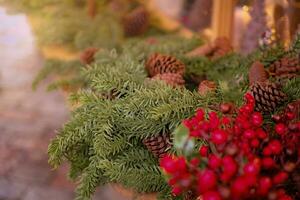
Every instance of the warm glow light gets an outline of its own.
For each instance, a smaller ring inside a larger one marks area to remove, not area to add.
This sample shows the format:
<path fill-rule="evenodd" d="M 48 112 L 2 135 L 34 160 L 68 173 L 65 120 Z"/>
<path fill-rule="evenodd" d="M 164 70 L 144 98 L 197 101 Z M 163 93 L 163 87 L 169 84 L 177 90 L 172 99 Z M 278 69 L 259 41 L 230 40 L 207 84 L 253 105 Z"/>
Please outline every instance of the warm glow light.
<path fill-rule="evenodd" d="M 249 7 L 245 5 L 245 6 L 242 7 L 242 8 L 244 12 L 248 12 L 249 11 Z"/>

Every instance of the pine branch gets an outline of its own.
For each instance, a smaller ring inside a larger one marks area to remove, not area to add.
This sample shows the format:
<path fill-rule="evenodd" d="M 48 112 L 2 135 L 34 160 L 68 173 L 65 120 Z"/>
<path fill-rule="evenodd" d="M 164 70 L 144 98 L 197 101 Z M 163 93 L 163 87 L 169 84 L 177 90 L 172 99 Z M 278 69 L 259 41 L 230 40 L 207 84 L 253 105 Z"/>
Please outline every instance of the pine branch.
<path fill-rule="evenodd" d="M 106 177 L 104 176 L 102 171 L 97 166 L 100 161 L 101 163 L 101 161 L 96 159 L 96 158 L 93 157 L 92 156 L 90 165 L 86 168 L 85 169 L 80 179 L 79 184 L 79 185 L 76 190 L 76 200 L 90 200 L 97 187 L 97 186 L 105 184 L 108 181 Z"/>

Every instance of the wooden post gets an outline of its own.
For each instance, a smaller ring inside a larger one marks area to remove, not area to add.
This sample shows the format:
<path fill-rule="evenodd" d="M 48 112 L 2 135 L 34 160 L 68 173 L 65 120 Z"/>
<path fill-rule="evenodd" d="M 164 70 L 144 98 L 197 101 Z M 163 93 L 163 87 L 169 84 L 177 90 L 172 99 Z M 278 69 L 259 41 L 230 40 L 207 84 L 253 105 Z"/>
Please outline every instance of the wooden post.
<path fill-rule="evenodd" d="M 298 27 L 300 23 L 300 0 L 289 0 L 288 13 L 290 21 L 290 34 L 293 36 L 297 30 Z"/>
<path fill-rule="evenodd" d="M 233 25 L 234 13 L 234 9 L 236 4 L 236 0 L 215 0 L 213 1 L 212 18 L 212 39 L 214 39 L 218 37 L 226 37 L 230 40 L 232 40 Z"/>
<path fill-rule="evenodd" d="M 94 18 L 96 14 L 97 7 L 96 0 L 87 0 L 87 4 L 88 14 L 91 18 Z"/>

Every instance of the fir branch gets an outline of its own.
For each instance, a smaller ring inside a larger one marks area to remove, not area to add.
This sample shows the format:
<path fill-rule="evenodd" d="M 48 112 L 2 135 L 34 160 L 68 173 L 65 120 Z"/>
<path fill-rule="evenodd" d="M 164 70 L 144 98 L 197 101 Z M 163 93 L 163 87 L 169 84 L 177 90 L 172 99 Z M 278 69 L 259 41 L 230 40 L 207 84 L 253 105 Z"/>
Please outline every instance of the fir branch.
<path fill-rule="evenodd" d="M 289 97 L 289 101 L 287 102 L 290 102 L 294 100 L 300 99 L 300 78 L 298 77 L 299 78 L 294 78 L 290 80 L 284 85 L 283 90 L 288 97 Z"/>
<path fill-rule="evenodd" d="M 79 184 L 76 190 L 76 200 L 87 200 L 91 199 L 91 198 L 97 187 L 97 186 L 105 184 L 108 181 L 106 177 L 104 176 L 102 171 L 97 166 L 100 161 L 93 157 L 92 156 L 90 165 L 86 168 L 85 169 L 80 179 Z"/>

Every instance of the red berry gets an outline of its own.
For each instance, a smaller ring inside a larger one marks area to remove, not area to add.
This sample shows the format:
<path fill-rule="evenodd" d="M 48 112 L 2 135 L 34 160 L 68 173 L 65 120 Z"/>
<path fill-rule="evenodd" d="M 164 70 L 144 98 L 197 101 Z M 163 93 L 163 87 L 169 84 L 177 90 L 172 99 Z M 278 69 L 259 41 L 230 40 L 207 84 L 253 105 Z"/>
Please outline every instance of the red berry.
<path fill-rule="evenodd" d="M 209 167 L 213 169 L 217 169 L 222 163 L 222 161 L 219 157 L 215 155 L 211 155 L 210 157 L 209 155 L 208 163 Z"/>
<path fill-rule="evenodd" d="M 248 174 L 244 176 L 245 181 L 247 186 L 253 186 L 257 184 L 257 176 L 251 175 L 252 174 Z"/>
<path fill-rule="evenodd" d="M 272 180 L 268 177 L 261 177 L 259 180 L 258 188 L 258 192 L 259 194 L 264 196 L 268 194 L 269 191 L 272 186 Z"/>
<path fill-rule="evenodd" d="M 278 200 L 293 200 L 293 198 L 287 195 L 285 195 L 281 197 L 280 196 Z"/>
<path fill-rule="evenodd" d="M 223 117 L 222 120 L 222 124 L 226 125 L 230 124 L 231 121 L 230 118 L 226 117 Z"/>
<path fill-rule="evenodd" d="M 250 93 L 246 93 L 244 96 L 244 97 L 247 102 L 247 103 L 252 104 L 256 103 L 255 102 L 255 99 L 254 98 Z"/>
<path fill-rule="evenodd" d="M 254 126 L 259 127 L 261 126 L 263 122 L 263 118 L 262 114 L 258 112 L 254 112 L 251 117 L 251 121 Z"/>
<path fill-rule="evenodd" d="M 242 133 L 242 128 L 239 126 L 235 124 L 234 127 L 234 132 L 237 136 L 238 135 Z"/>
<path fill-rule="evenodd" d="M 175 165 L 175 161 L 174 160 L 171 156 L 168 155 L 166 156 L 160 160 L 160 165 L 166 172 L 170 174 L 176 172 L 177 170 Z"/>
<path fill-rule="evenodd" d="M 190 162 L 190 164 L 194 167 L 198 167 L 199 163 L 200 165 L 200 160 L 197 158 L 193 158 Z"/>
<path fill-rule="evenodd" d="M 211 190 L 215 187 L 217 182 L 217 178 L 214 172 L 211 170 L 210 170 L 207 169 L 200 173 L 200 175 L 198 177 L 198 190 L 202 193 Z"/>
<path fill-rule="evenodd" d="M 233 183 L 231 189 L 232 197 L 233 195 L 236 199 L 241 197 L 245 195 L 249 192 L 249 188 L 247 182 L 244 178 L 240 177 L 241 178 L 237 178 Z"/>
<path fill-rule="evenodd" d="M 226 154 L 231 156 L 236 154 L 238 151 L 239 150 L 236 144 L 232 143 L 228 145 L 227 145 L 225 149 L 225 152 Z"/>
<path fill-rule="evenodd" d="M 280 184 L 284 182 L 288 178 L 288 174 L 285 172 L 279 172 L 278 174 L 273 177 L 273 180 L 274 184 Z"/>
<path fill-rule="evenodd" d="M 265 140 L 263 139 L 267 138 L 267 134 L 264 130 L 260 128 L 261 129 L 257 129 L 256 132 L 257 135 L 260 139 Z"/>
<path fill-rule="evenodd" d="M 196 112 L 196 117 L 198 121 L 200 121 L 204 120 L 204 116 L 205 114 L 203 110 L 204 109 L 198 109 Z"/>
<path fill-rule="evenodd" d="M 273 115 L 272 118 L 275 122 L 280 122 L 282 120 L 282 116 L 280 115 Z"/>
<path fill-rule="evenodd" d="M 184 157 L 179 157 L 176 162 L 176 170 L 181 171 L 186 171 L 187 167 L 186 161 Z"/>
<path fill-rule="evenodd" d="M 224 114 L 229 113 L 230 112 L 232 108 L 232 104 L 228 103 L 224 103 L 220 105 L 220 111 Z"/>
<path fill-rule="evenodd" d="M 200 137 L 201 135 L 201 131 L 199 130 L 194 130 L 190 131 L 190 136 L 193 137 Z"/>
<path fill-rule="evenodd" d="M 244 106 L 246 112 L 249 113 L 253 112 L 254 108 L 255 107 L 251 104 L 248 104 Z"/>
<path fill-rule="evenodd" d="M 219 145 L 225 143 L 227 140 L 227 134 L 224 130 L 218 129 L 214 131 L 211 134 L 211 141 L 215 144 Z"/>
<path fill-rule="evenodd" d="M 258 165 L 254 163 L 249 163 L 245 165 L 244 168 L 244 172 L 245 174 L 254 175 L 258 174 L 260 170 L 259 165 Z"/>
<path fill-rule="evenodd" d="M 242 144 L 241 142 L 241 148 L 244 153 L 247 154 L 250 152 L 250 147 L 248 143 L 247 142 L 243 142 Z"/>
<path fill-rule="evenodd" d="M 285 124 L 281 123 L 275 125 L 275 129 L 276 133 L 280 135 L 284 135 L 287 131 L 288 130 Z"/>
<path fill-rule="evenodd" d="M 193 128 L 191 123 L 190 120 L 186 119 L 182 121 L 183 125 L 190 130 L 192 130 L 192 128 Z"/>
<path fill-rule="evenodd" d="M 189 173 L 185 173 L 181 174 L 179 182 L 179 185 L 183 188 L 187 188 L 191 185 L 192 179 L 192 175 Z"/>
<path fill-rule="evenodd" d="M 222 176 L 222 181 L 226 182 L 230 180 L 232 177 L 237 171 L 238 167 L 234 159 L 232 158 L 234 157 L 229 156 L 225 156 L 222 161 L 223 167 L 223 172 L 221 176 Z"/>
<path fill-rule="evenodd" d="M 245 121 L 241 124 L 244 129 L 250 129 L 252 125 L 251 124 L 249 121 Z"/>
<path fill-rule="evenodd" d="M 265 169 L 269 169 L 274 167 L 275 165 L 275 161 L 270 157 L 266 157 L 262 159 L 262 165 Z"/>
<path fill-rule="evenodd" d="M 251 140 L 251 145 L 254 149 L 255 148 L 259 147 L 260 143 L 258 139 L 255 139 Z"/>
<path fill-rule="evenodd" d="M 286 115 L 286 117 L 290 120 L 294 119 L 295 118 L 295 114 L 292 112 L 287 112 Z"/>
<path fill-rule="evenodd" d="M 209 115 L 209 124 L 211 129 L 214 130 L 220 125 L 220 121 L 218 117 L 216 112 L 210 112 Z"/>
<path fill-rule="evenodd" d="M 175 196 L 177 196 L 181 194 L 182 193 L 182 189 L 179 187 L 177 186 L 172 189 L 172 194 Z"/>
<path fill-rule="evenodd" d="M 200 147 L 199 152 L 202 157 L 207 157 L 209 149 L 209 147 L 204 145 Z"/>
<path fill-rule="evenodd" d="M 205 193 L 204 194 L 202 199 L 205 200 L 222 200 L 221 196 L 220 196 L 219 192 L 215 191 L 209 191 Z"/>
<path fill-rule="evenodd" d="M 250 139 L 254 138 L 256 136 L 256 132 L 253 130 L 249 129 L 245 131 L 244 130 L 244 134 L 245 138 Z"/>
<path fill-rule="evenodd" d="M 271 149 L 267 146 L 267 148 L 266 146 L 263 150 L 263 155 L 266 156 L 270 156 L 272 153 Z"/>
<path fill-rule="evenodd" d="M 168 182 L 168 184 L 172 186 L 176 184 L 178 180 L 178 178 L 176 177 L 172 177 L 174 178 L 170 178 Z"/>
<path fill-rule="evenodd" d="M 282 149 L 282 145 L 281 144 L 278 140 L 273 140 L 268 144 L 270 145 L 268 145 L 272 153 L 276 155 L 281 153 Z"/>

